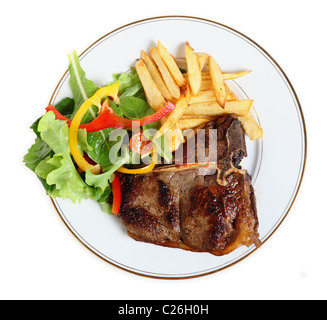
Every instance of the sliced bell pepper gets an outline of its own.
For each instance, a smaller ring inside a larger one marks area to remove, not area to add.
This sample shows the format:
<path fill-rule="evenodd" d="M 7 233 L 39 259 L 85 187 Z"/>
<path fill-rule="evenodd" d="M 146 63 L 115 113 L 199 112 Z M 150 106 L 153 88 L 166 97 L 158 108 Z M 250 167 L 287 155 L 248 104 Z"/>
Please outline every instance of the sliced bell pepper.
<path fill-rule="evenodd" d="M 53 111 L 55 115 L 55 119 L 57 120 L 61 120 L 66 121 L 69 127 L 70 127 L 71 123 L 71 120 L 61 114 L 53 105 L 49 105 L 46 109 L 47 112 L 52 111 Z"/>
<path fill-rule="evenodd" d="M 116 215 L 118 215 L 120 209 L 121 203 L 121 189 L 120 182 L 118 176 L 114 173 L 115 176 L 114 179 L 111 184 L 112 186 L 113 200 L 112 209 L 112 213 Z"/>
<path fill-rule="evenodd" d="M 102 105 L 102 107 L 99 116 L 88 124 L 80 124 L 79 127 L 81 129 L 85 129 L 89 132 L 93 132 L 102 130 L 108 128 L 124 129 L 131 128 L 135 125 L 142 126 L 152 123 L 164 117 L 172 111 L 175 107 L 175 105 L 169 102 L 165 105 L 159 110 L 153 114 L 140 119 L 130 119 L 124 118 L 117 116 L 113 110 L 109 106 L 108 100 L 105 100 Z M 53 111 L 57 120 L 63 120 L 67 122 L 68 126 L 71 126 L 71 121 L 66 117 L 59 113 L 57 109 L 53 105 L 49 105 L 46 109 L 48 111 Z"/>
<path fill-rule="evenodd" d="M 156 164 L 158 158 L 158 154 L 155 145 L 153 149 L 152 161 L 150 165 L 141 168 L 133 169 L 129 169 L 122 167 L 120 167 L 117 171 L 122 173 L 129 174 L 144 174 L 149 172 L 152 171 Z"/>
<path fill-rule="evenodd" d="M 164 105 L 163 107 L 153 114 L 140 119 L 134 119 L 136 120 L 124 118 L 117 116 L 113 110 L 109 106 L 108 100 L 104 100 L 101 111 L 98 117 L 94 120 L 83 127 L 89 132 L 99 131 L 108 128 L 124 129 L 131 128 L 135 125 L 142 126 L 152 123 L 164 117 L 172 111 L 175 107 L 175 105 L 169 102 Z"/>
<path fill-rule="evenodd" d="M 99 174 L 102 168 L 98 165 L 93 165 L 87 162 L 83 156 L 79 151 L 77 142 L 78 130 L 83 117 L 88 110 L 92 105 L 98 106 L 98 108 L 101 108 L 101 99 L 106 96 L 111 97 L 119 104 L 118 92 L 120 83 L 116 83 L 116 84 L 99 89 L 93 96 L 85 101 L 81 106 L 77 112 L 70 126 L 69 135 L 69 144 L 72 155 L 76 163 L 82 172 L 86 171 L 88 168 L 94 174 Z"/>

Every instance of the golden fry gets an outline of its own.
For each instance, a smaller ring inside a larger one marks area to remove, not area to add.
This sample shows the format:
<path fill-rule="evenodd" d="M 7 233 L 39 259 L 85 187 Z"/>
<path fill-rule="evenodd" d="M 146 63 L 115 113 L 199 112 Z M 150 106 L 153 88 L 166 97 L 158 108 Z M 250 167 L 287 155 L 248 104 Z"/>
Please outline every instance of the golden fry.
<path fill-rule="evenodd" d="M 212 85 L 201 86 L 201 88 L 203 88 L 206 90 L 201 90 L 196 96 L 192 96 L 191 99 L 190 104 L 198 103 L 211 102 L 215 102 L 216 100 L 215 94 Z M 235 94 L 226 86 L 226 92 L 227 96 L 226 101 L 233 101 L 238 100 Z"/>
<path fill-rule="evenodd" d="M 204 80 L 202 79 L 201 85 L 200 92 L 202 91 L 213 90 L 213 86 L 212 81 L 211 79 Z"/>
<path fill-rule="evenodd" d="M 158 50 L 161 57 L 174 79 L 178 86 L 181 87 L 186 85 L 186 81 L 177 64 L 174 58 L 160 41 L 158 41 Z"/>
<path fill-rule="evenodd" d="M 187 115 L 192 115 L 197 117 L 200 116 L 217 116 L 225 114 L 234 114 L 239 116 L 243 116 L 248 115 L 250 111 L 253 104 L 253 100 L 240 100 L 236 101 L 226 101 L 225 108 L 221 108 L 217 102 L 208 102 L 202 103 L 190 104 L 184 114 Z"/>
<path fill-rule="evenodd" d="M 183 115 L 180 119 L 180 120 L 182 119 L 186 120 L 184 119 L 205 119 L 209 121 L 216 119 L 216 116 L 207 116 L 205 115 L 197 116 L 185 114 L 183 114 Z"/>
<path fill-rule="evenodd" d="M 150 106 L 156 111 L 160 109 L 166 102 L 166 101 L 162 95 L 156 84 L 150 74 L 143 60 L 141 59 L 142 60 L 138 60 L 135 64 L 135 68 L 137 72 L 144 89 L 147 100 Z"/>
<path fill-rule="evenodd" d="M 188 79 L 192 92 L 193 95 L 197 95 L 200 89 L 201 85 L 201 71 L 198 59 L 198 57 L 194 51 L 190 46 L 188 42 L 186 42 L 185 45 L 185 53 L 187 65 L 188 73 Z"/>
<path fill-rule="evenodd" d="M 191 92 L 190 88 L 187 84 L 186 86 L 182 88 L 181 93 L 180 99 L 177 102 L 173 111 L 166 117 L 165 121 L 162 125 L 158 131 L 155 136 L 156 139 L 166 132 L 166 130 L 171 129 L 178 121 L 183 115 L 185 111 L 188 107 L 191 96 Z"/>
<path fill-rule="evenodd" d="M 178 149 L 181 144 L 184 143 L 184 137 L 182 131 L 179 126 L 178 123 L 175 123 L 172 128 L 166 131 L 165 134 L 167 141 L 168 145 L 168 149 L 172 152 L 173 152 Z"/>
<path fill-rule="evenodd" d="M 247 71 L 234 73 L 225 73 L 223 74 L 224 80 L 230 80 L 239 78 L 244 76 L 252 72 L 252 70 Z"/>
<path fill-rule="evenodd" d="M 190 104 L 200 103 L 207 102 L 216 102 L 216 97 L 213 89 L 211 90 L 200 91 L 199 94 L 196 95 L 191 97 L 190 102 Z"/>
<path fill-rule="evenodd" d="M 211 80 L 211 77 L 210 72 L 203 72 L 201 73 L 202 77 L 202 80 Z"/>
<path fill-rule="evenodd" d="M 227 97 L 226 91 L 225 84 L 222 71 L 216 61 L 210 56 L 209 59 L 209 68 L 212 81 L 215 94 L 217 100 L 219 104 L 222 108 L 224 108 L 226 103 Z"/>
<path fill-rule="evenodd" d="M 150 54 L 155 62 L 160 72 L 172 97 L 178 99 L 180 96 L 180 88 L 179 88 L 163 60 L 159 53 L 158 47 L 154 47 L 150 50 Z M 183 77 L 184 81 L 186 82 L 185 78 Z"/>
<path fill-rule="evenodd" d="M 172 97 L 162 77 L 162 76 L 153 60 L 151 58 L 146 52 L 142 50 L 141 54 L 141 58 L 142 58 L 145 64 L 155 83 L 157 84 L 158 88 L 162 94 L 165 99 L 168 100 L 172 99 Z"/>
<path fill-rule="evenodd" d="M 242 127 L 245 132 L 249 137 L 252 140 L 260 139 L 263 135 L 263 130 L 255 120 L 250 114 L 243 116 L 239 116 L 238 118 L 241 123 Z M 235 100 L 238 100 L 237 96 L 233 93 L 227 85 L 226 86 L 227 90 L 232 94 L 234 95 Z"/>
<path fill-rule="evenodd" d="M 241 123 L 244 130 L 251 140 L 253 140 L 260 139 L 263 135 L 263 131 L 262 129 L 252 116 L 249 114 L 246 116 L 239 117 L 239 119 Z"/>
<path fill-rule="evenodd" d="M 224 80 L 230 80 L 237 79 L 246 75 L 252 72 L 252 70 L 250 70 L 246 71 L 233 73 L 223 73 L 223 76 Z M 203 80 L 207 79 L 211 79 L 211 77 L 210 72 L 202 72 L 202 78 Z"/>
<path fill-rule="evenodd" d="M 209 122 L 211 120 L 207 118 L 203 118 L 199 117 L 200 118 L 184 119 L 180 119 L 178 122 L 178 124 L 181 130 L 196 128 L 200 126 L 202 126 Z"/>

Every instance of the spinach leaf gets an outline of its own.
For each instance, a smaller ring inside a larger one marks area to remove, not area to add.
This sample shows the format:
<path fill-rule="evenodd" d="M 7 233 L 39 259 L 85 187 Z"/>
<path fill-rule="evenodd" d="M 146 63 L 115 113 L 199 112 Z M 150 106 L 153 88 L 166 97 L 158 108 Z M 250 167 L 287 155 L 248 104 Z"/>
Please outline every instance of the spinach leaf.
<path fill-rule="evenodd" d="M 118 82 L 120 83 L 120 87 L 119 91 L 120 97 L 121 99 L 128 96 L 136 96 L 142 98 L 144 97 L 144 92 L 142 84 L 137 73 L 136 69 L 132 67 L 129 72 L 114 74 L 112 75 L 113 79 L 114 80 L 110 82 L 106 85 L 111 85 Z"/>
<path fill-rule="evenodd" d="M 107 172 L 111 166 L 116 160 L 119 155 L 119 151 L 120 151 L 123 144 L 128 145 L 129 140 L 127 130 L 117 129 L 108 128 L 101 131 L 96 132 L 88 133 L 87 140 L 89 146 L 91 150 L 87 152 L 89 157 L 94 161 L 99 164 L 100 164 L 104 172 Z"/>
<path fill-rule="evenodd" d="M 63 99 L 59 102 L 59 103 L 55 105 L 56 109 L 63 115 L 69 118 L 73 112 L 74 110 L 74 106 L 75 104 L 74 99 L 67 97 Z"/>
<path fill-rule="evenodd" d="M 153 110 L 147 102 L 139 98 L 135 97 L 126 97 L 120 99 L 120 103 L 119 107 L 121 111 L 127 118 L 132 119 L 140 119 L 146 116 L 153 114 L 154 112 Z"/>

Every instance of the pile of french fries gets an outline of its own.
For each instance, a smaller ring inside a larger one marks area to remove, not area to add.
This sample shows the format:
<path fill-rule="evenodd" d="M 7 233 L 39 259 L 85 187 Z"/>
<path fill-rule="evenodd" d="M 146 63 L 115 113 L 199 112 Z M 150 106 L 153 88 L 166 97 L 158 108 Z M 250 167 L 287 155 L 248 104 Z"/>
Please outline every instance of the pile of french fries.
<path fill-rule="evenodd" d="M 232 73 L 223 73 L 218 64 L 212 57 L 204 53 L 196 53 L 187 41 L 185 44 L 185 54 L 187 69 L 187 73 L 182 73 L 175 59 L 159 40 L 158 45 L 150 50 L 149 54 L 142 50 L 140 59 L 136 62 L 135 67 L 143 86 L 147 100 L 151 107 L 156 111 L 169 101 L 175 104 L 175 108 L 168 116 L 161 120 L 162 125 L 156 135 L 168 134 L 172 135 L 169 147 L 172 151 L 176 150 L 184 140 L 182 130 L 188 129 L 201 128 L 208 122 L 220 115 L 230 113 L 238 116 L 245 132 L 251 140 L 262 138 L 263 133 L 262 129 L 250 114 L 250 111 L 253 105 L 253 100 L 248 99 L 240 101 L 227 85 L 225 81 L 239 78 L 244 76 L 252 71 Z M 210 71 L 204 71 L 205 67 Z"/>

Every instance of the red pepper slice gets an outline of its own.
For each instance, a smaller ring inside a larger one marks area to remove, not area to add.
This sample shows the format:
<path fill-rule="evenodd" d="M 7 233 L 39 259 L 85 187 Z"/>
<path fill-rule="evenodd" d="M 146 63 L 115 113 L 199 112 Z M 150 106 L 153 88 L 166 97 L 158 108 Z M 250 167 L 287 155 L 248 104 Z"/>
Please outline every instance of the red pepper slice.
<path fill-rule="evenodd" d="M 72 125 L 71 124 L 71 120 L 61 114 L 53 105 L 49 105 L 46 109 L 47 112 L 52 111 L 53 111 L 55 115 L 55 119 L 58 120 L 63 120 L 67 122 L 68 126 Z"/>
<path fill-rule="evenodd" d="M 120 209 L 121 201 L 121 189 L 120 182 L 118 177 L 114 172 L 115 177 L 111 184 L 112 184 L 113 201 L 112 208 L 112 213 L 116 215 L 118 215 Z"/>
<path fill-rule="evenodd" d="M 79 129 L 85 129 L 89 132 L 93 132 L 102 130 L 108 128 L 125 129 L 133 127 L 133 123 L 142 126 L 152 123 L 164 117 L 170 113 L 175 107 L 175 105 L 169 102 L 153 114 L 140 119 L 136 119 L 134 120 L 120 117 L 116 115 L 114 111 L 110 108 L 107 100 L 104 100 L 99 116 L 88 124 L 80 125 Z M 48 111 L 53 111 L 57 120 L 62 120 L 67 121 L 68 126 L 70 126 L 71 122 L 70 120 L 58 112 L 58 111 L 53 105 L 49 105 L 46 109 Z"/>

